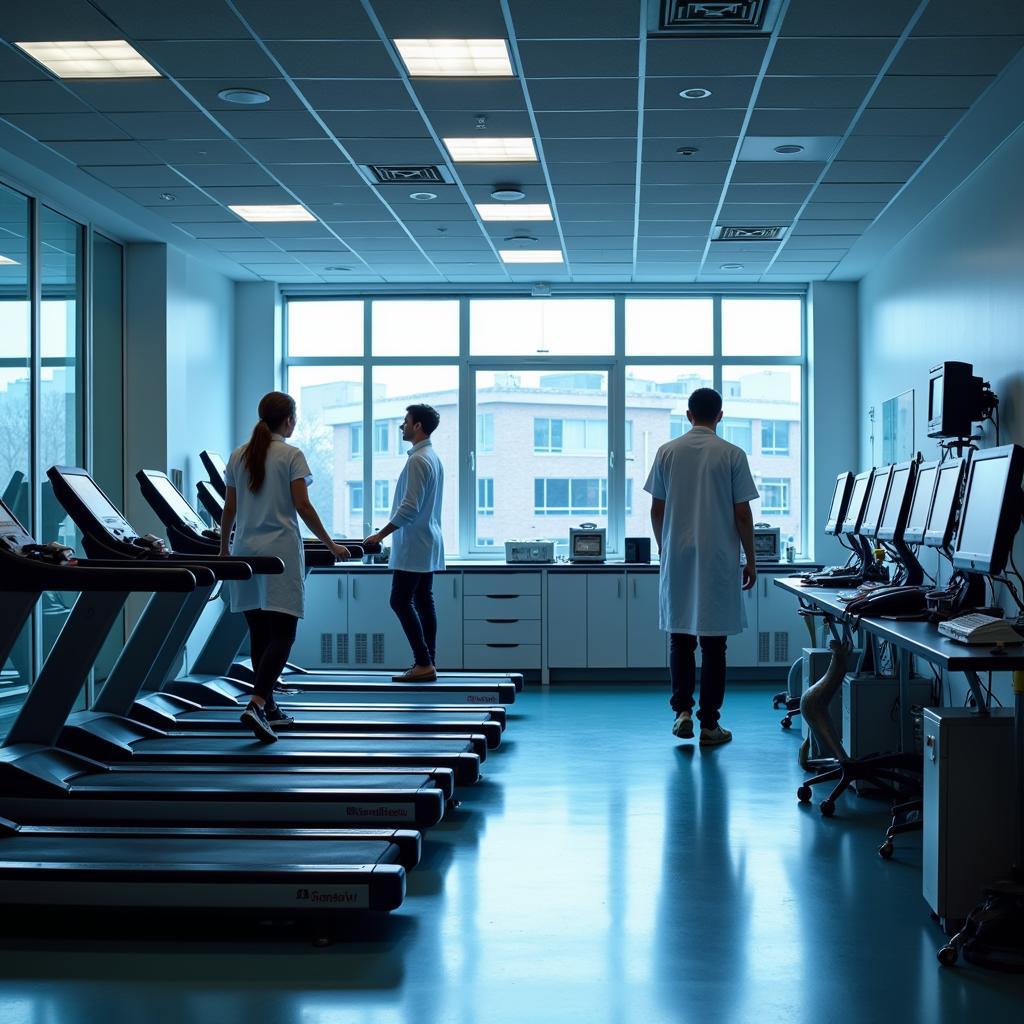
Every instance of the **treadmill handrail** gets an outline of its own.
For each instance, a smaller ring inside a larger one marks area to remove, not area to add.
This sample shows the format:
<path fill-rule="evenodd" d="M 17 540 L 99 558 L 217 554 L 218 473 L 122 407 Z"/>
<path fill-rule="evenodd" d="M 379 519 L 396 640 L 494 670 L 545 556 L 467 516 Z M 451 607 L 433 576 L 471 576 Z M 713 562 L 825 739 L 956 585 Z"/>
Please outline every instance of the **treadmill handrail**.
<path fill-rule="evenodd" d="M 41 594 L 46 591 L 71 592 L 165 592 L 187 593 L 197 588 L 196 576 L 186 567 L 156 567 L 149 564 L 143 566 L 132 563 L 109 564 L 97 566 L 86 560 L 79 564 L 54 565 L 13 556 L 4 556 L 9 558 L 8 566 L 14 559 L 25 564 L 6 569 L 0 578 L 0 590 L 35 592 Z"/>

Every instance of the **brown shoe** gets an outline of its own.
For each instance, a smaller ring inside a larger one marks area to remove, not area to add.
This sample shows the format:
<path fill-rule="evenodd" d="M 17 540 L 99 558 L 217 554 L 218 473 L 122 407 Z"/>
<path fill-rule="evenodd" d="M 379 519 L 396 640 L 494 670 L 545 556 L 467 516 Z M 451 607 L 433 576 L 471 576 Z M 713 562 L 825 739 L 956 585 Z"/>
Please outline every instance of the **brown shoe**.
<path fill-rule="evenodd" d="M 437 680 L 437 676 L 436 669 L 431 665 L 426 666 L 414 665 L 404 673 L 392 676 L 392 680 L 396 682 L 433 682 Z"/>

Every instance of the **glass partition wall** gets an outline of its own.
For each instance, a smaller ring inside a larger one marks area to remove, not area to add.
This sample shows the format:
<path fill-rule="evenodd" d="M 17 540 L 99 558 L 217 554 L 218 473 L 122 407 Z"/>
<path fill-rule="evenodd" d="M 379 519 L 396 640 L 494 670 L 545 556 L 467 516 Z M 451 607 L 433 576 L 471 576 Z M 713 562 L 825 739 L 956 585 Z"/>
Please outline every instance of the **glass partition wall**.
<path fill-rule="evenodd" d="M 603 296 L 543 298 L 507 297 L 289 297 L 285 307 L 285 378 L 300 407 L 299 444 L 306 444 L 333 530 L 351 537 L 382 526 L 389 515 L 394 484 L 406 457 L 398 428 L 407 405 L 422 401 L 435 406 L 442 420 L 433 440 L 446 469 L 444 536 L 449 554 L 500 558 L 505 540 L 540 538 L 554 540 L 557 554 L 566 554 L 569 528 L 587 521 L 607 528 L 610 554 L 622 552 L 624 536 L 650 536 L 649 499 L 642 489 L 658 447 L 688 430 L 687 398 L 696 387 L 716 387 L 725 398 L 721 435 L 747 452 L 762 497 L 754 507 L 756 519 L 779 527 L 803 552 L 805 495 L 804 296 L 781 293 L 770 295 Z"/>

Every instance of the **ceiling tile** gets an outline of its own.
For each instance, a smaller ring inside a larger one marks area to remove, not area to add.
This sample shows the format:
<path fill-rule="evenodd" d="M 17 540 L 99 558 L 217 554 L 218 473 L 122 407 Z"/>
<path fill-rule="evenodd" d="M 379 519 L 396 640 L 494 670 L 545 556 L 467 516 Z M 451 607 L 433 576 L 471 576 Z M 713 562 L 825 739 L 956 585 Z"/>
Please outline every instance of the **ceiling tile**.
<path fill-rule="evenodd" d="M 799 212 L 799 203 L 741 203 L 725 202 L 717 219 L 718 223 L 736 225 L 777 224 L 790 224 Z"/>
<path fill-rule="evenodd" d="M 429 112 L 430 123 L 439 137 L 467 137 L 476 135 L 479 130 L 476 126 L 478 116 L 486 116 L 486 131 L 482 133 L 500 137 L 525 137 L 533 135 L 532 124 L 525 109 L 513 111 L 488 111 L 480 109 L 472 109 L 457 111 L 438 110 Z M 425 130 L 420 119 L 420 131 Z M 544 117 L 553 115 L 539 115 Z M 392 115 L 388 115 L 389 121 Z"/>
<path fill-rule="evenodd" d="M 753 112 L 748 128 L 748 134 L 756 136 L 840 136 L 845 133 L 855 112 L 853 109 L 837 108 L 803 109 L 759 109 Z"/>
<path fill-rule="evenodd" d="M 605 184 L 612 185 L 636 183 L 636 163 L 549 163 L 549 172 L 553 185 L 566 184 Z"/>
<path fill-rule="evenodd" d="M 732 161 L 738 142 L 738 136 L 706 137 L 687 135 L 681 135 L 677 137 L 657 138 L 645 138 L 643 142 L 643 160 L 660 161 L 677 160 L 688 163 L 708 160 L 715 161 Z M 697 152 L 690 156 L 683 156 L 676 151 L 682 146 L 696 148 Z"/>
<path fill-rule="evenodd" d="M 96 140 L 119 140 L 129 138 L 129 134 L 103 116 L 94 114 L 53 114 L 15 114 L 6 116 L 6 120 L 35 138 L 43 141 Z"/>
<path fill-rule="evenodd" d="M 918 0 L 859 0 L 854 5 L 841 0 L 792 0 L 781 27 L 781 36 L 898 36 L 903 30 L 918 4 Z"/>
<path fill-rule="evenodd" d="M 1024 44 L 1024 35 L 1010 35 L 972 36 L 956 34 L 954 38 L 910 38 L 901 49 L 889 71 L 895 75 L 992 75 L 999 72 Z"/>
<path fill-rule="evenodd" d="M 942 135 L 951 130 L 964 114 L 963 109 L 876 109 L 870 108 L 864 112 L 857 125 L 858 131 L 867 135 L 890 135 L 903 136 L 915 132 L 930 135 Z"/>
<path fill-rule="evenodd" d="M 196 206 L 213 205 L 216 201 L 199 190 L 182 183 L 171 190 L 159 187 L 153 188 L 123 187 L 117 190 L 122 194 L 144 206 L 163 206 L 166 202 L 161 196 L 166 193 L 174 194 L 177 206 Z"/>
<path fill-rule="evenodd" d="M 212 4 L 207 0 L 175 0 L 174 5 L 139 4 L 137 0 L 98 0 L 96 5 L 112 18 L 127 36 L 136 39 L 245 39 L 250 38 L 244 27 L 226 6 Z"/>
<path fill-rule="evenodd" d="M 543 144 L 545 157 L 548 161 L 563 162 L 624 162 L 636 159 L 637 144 L 635 138 L 619 139 L 545 139 Z"/>
<path fill-rule="evenodd" d="M 115 187 L 153 187 L 166 186 L 170 187 L 185 183 L 182 177 L 165 164 L 138 166 L 126 165 L 82 167 L 85 171 L 97 179 Z"/>
<path fill-rule="evenodd" d="M 4 4 L 2 29 L 4 37 L 11 40 L 30 41 L 41 41 L 52 40 L 55 26 L 60 26 L 60 39 L 106 39 L 123 38 L 109 19 L 91 5 L 81 0 L 46 0 L 46 4 L 8 2 Z"/>
<path fill-rule="evenodd" d="M 637 130 L 637 116 L 634 112 L 622 111 L 575 111 L 562 113 L 544 112 L 536 114 L 539 130 L 543 138 L 635 138 Z"/>
<path fill-rule="evenodd" d="M 284 189 L 275 185 L 269 186 L 210 186 L 205 190 L 220 203 L 237 205 L 292 204 L 296 202 L 295 198 Z M 266 225 L 260 224 L 260 230 Z"/>
<path fill-rule="evenodd" d="M 382 42 L 344 42 L 302 41 L 298 42 L 272 42 L 268 45 L 275 58 L 279 61 L 290 76 L 300 78 L 396 79 L 400 77 Z"/>
<path fill-rule="evenodd" d="M 733 182 L 739 184 L 749 184 L 810 183 L 816 181 L 824 167 L 823 163 L 807 161 L 777 160 L 779 161 L 741 161 L 736 164 L 732 177 Z"/>
<path fill-rule="evenodd" d="M 536 111 L 630 111 L 635 115 L 637 108 L 637 79 L 617 78 L 600 79 L 588 78 L 576 79 L 560 78 L 556 79 L 532 79 L 528 85 L 531 103 Z"/>
<path fill-rule="evenodd" d="M 320 0 L 290 0 L 286 5 L 277 0 L 234 0 L 241 14 L 263 39 L 319 39 L 342 40 L 377 39 L 376 31 L 360 5 L 355 3 L 324 3 Z"/>
<path fill-rule="evenodd" d="M 168 81 L 151 79 L 147 80 L 106 81 L 70 81 L 69 86 L 79 98 L 99 111 L 109 113 L 156 112 L 195 112 L 195 106 L 181 91 Z"/>
<path fill-rule="evenodd" d="M 238 220 L 234 223 L 218 223 L 214 224 L 198 223 L 180 223 L 179 226 L 195 237 L 200 238 L 220 239 L 255 238 L 261 235 L 254 226 Z"/>
<path fill-rule="evenodd" d="M 882 81 L 872 97 L 871 108 L 926 108 L 930 107 L 947 108 L 965 108 L 971 106 L 993 80 L 990 76 L 937 76 L 887 75 Z"/>
<path fill-rule="evenodd" d="M 648 76 L 677 77 L 684 69 L 687 75 L 721 75 L 724 68 L 734 75 L 751 76 L 759 73 L 767 46 L 767 37 L 745 37 L 741 38 L 706 38 L 696 39 L 676 38 L 648 39 L 646 70 Z"/>
<path fill-rule="evenodd" d="M 237 217 L 224 207 L 218 205 L 200 206 L 180 206 L 176 203 L 172 202 L 159 207 L 153 207 L 154 212 L 176 223 L 232 223 L 237 222 Z"/>
<path fill-rule="evenodd" d="M 779 40 L 769 66 L 769 75 L 776 76 L 801 75 L 805 76 L 876 75 L 895 44 L 895 39 L 879 38 L 848 38 L 783 39 Z"/>
<path fill-rule="evenodd" d="M 831 249 L 791 250 L 785 245 L 780 251 L 776 261 L 777 264 L 782 263 L 815 261 L 830 262 L 835 263 L 842 259 L 848 251 L 847 249 Z"/>
<path fill-rule="evenodd" d="M 211 239 L 210 244 L 219 250 L 232 253 L 234 258 L 253 252 L 264 252 L 271 253 L 280 251 L 278 246 L 269 239 L 256 237 L 248 238 L 231 238 Z"/>
<path fill-rule="evenodd" d="M 0 116 L 18 113 L 88 113 L 87 107 L 69 91 L 55 82 L 34 82 L 0 81 Z"/>
<path fill-rule="evenodd" d="M 416 96 L 426 110 L 478 110 L 482 112 L 504 110 L 524 110 L 525 106 L 522 83 L 518 78 L 506 79 L 473 79 L 470 84 L 466 79 L 424 78 L 413 78 L 411 82 Z"/>
<path fill-rule="evenodd" d="M 814 197 L 818 202 L 887 202 L 902 187 L 901 183 L 836 184 L 822 184 L 815 190 Z"/>
<path fill-rule="evenodd" d="M 851 234 L 858 235 L 864 231 L 872 222 L 868 220 L 861 221 L 853 220 L 834 220 L 830 221 L 822 220 L 805 221 L 801 219 L 793 229 L 794 236 Z"/>
<path fill-rule="evenodd" d="M 648 110 L 678 110 L 688 112 L 692 109 L 704 110 L 726 108 L 746 108 L 750 101 L 756 79 L 752 77 L 715 77 L 706 75 L 698 77 L 647 77 L 645 84 L 644 106 Z M 680 92 L 694 88 L 703 88 L 711 91 L 711 96 L 698 100 L 686 100 L 680 96 Z"/>
<path fill-rule="evenodd" d="M 805 235 L 789 234 L 785 241 L 785 249 L 794 251 L 819 250 L 826 248 L 849 248 L 860 238 L 859 234 L 829 235 L 817 235 L 809 234 Z"/>
<path fill-rule="evenodd" d="M 634 207 L 632 203 L 601 204 L 581 203 L 559 203 L 557 209 L 559 222 L 569 230 L 576 230 L 567 226 L 581 223 L 600 223 L 610 221 L 619 221 L 632 220 L 634 213 Z"/>
<path fill-rule="evenodd" d="M 612 78 L 616 77 L 635 78 L 639 68 L 639 46 L 636 40 L 592 41 L 581 42 L 560 40 L 556 41 L 530 41 L 520 43 L 519 50 L 524 70 L 528 78 Z"/>
<path fill-rule="evenodd" d="M 805 184 L 734 184 L 729 187 L 726 200 L 730 202 L 777 203 L 801 203 L 806 197 L 810 187 Z"/>
<path fill-rule="evenodd" d="M 274 176 L 286 186 L 298 188 L 311 185 L 356 185 L 363 184 L 363 180 L 357 171 L 347 163 L 336 162 L 320 164 L 280 164 L 270 165 L 269 169 Z"/>
<path fill-rule="evenodd" d="M 828 183 L 894 182 L 901 183 L 907 181 L 921 165 L 917 162 L 879 161 L 835 161 L 830 167 L 823 180 Z"/>
<path fill-rule="evenodd" d="M 794 108 L 801 109 L 838 108 L 855 109 L 862 102 L 874 80 L 868 76 L 824 77 L 786 77 L 770 76 L 765 79 L 759 92 L 757 102 L 758 108 Z"/>
<path fill-rule="evenodd" d="M 376 111 L 391 110 L 414 111 L 413 102 L 401 80 L 379 79 L 371 82 L 353 79 L 300 79 L 294 82 L 310 105 L 320 111 L 372 110 Z"/>
<path fill-rule="evenodd" d="M 267 110 L 233 111 L 219 110 L 215 116 L 231 135 L 239 140 L 256 139 L 314 139 L 322 137 L 324 133 L 313 117 L 302 111 L 277 111 Z"/>
<path fill-rule="evenodd" d="M 914 27 L 912 35 L 919 36 L 937 35 L 954 37 L 977 35 L 1024 35 L 1024 7 L 1015 0 L 989 0 L 983 3 L 975 3 L 967 7 L 959 0 L 931 0 L 928 6 Z"/>
<path fill-rule="evenodd" d="M 396 137 L 417 137 L 424 133 L 424 123 L 419 114 L 414 112 L 391 112 L 385 117 L 373 112 L 337 112 L 329 111 L 322 114 L 323 121 L 334 134 L 342 140 L 371 138 L 392 139 Z"/>
<path fill-rule="evenodd" d="M 175 169 L 198 186 L 272 186 L 276 183 L 267 173 L 256 165 L 236 163 L 228 164 L 184 164 L 175 164 Z"/>
<path fill-rule="evenodd" d="M 148 148 L 133 141 L 107 141 L 103 142 L 83 141 L 50 142 L 51 148 L 78 165 L 86 164 L 110 166 L 117 164 L 143 164 L 154 161 L 155 154 Z"/>
<path fill-rule="evenodd" d="M 166 162 L 173 164 L 184 163 L 211 163 L 215 164 L 234 163 L 251 163 L 252 158 L 235 142 L 223 138 L 217 139 L 183 140 L 146 140 L 145 145 L 146 149 Z M 301 144 L 291 141 L 286 144 L 291 147 Z"/>
<path fill-rule="evenodd" d="M 201 78 L 206 79 L 223 76 L 243 78 L 264 78 L 274 76 L 277 70 L 254 41 L 190 41 L 149 41 L 139 44 L 138 48 L 161 72 L 173 77 L 183 79 Z"/>
<path fill-rule="evenodd" d="M 709 184 L 699 185 L 654 185 L 646 184 L 642 186 L 641 197 L 642 201 L 657 202 L 706 203 L 716 203 L 720 197 L 722 186 Z"/>
<path fill-rule="evenodd" d="M 745 114 L 744 109 L 719 109 L 699 110 L 690 108 L 677 111 L 649 111 L 645 113 L 643 129 L 646 138 L 659 137 L 677 139 L 676 145 L 689 144 L 693 137 L 702 136 L 737 137 L 742 126 Z"/>
<path fill-rule="evenodd" d="M 429 137 L 402 137 L 398 138 L 378 138 L 365 140 L 346 138 L 344 144 L 352 159 L 361 164 L 432 164 L 443 163 L 444 159 L 439 149 Z M 421 124 L 419 136 L 426 128 Z"/>
<path fill-rule="evenodd" d="M 134 138 L 142 140 L 191 139 L 223 139 L 223 132 L 206 117 L 199 113 L 173 112 L 158 112 L 154 113 L 115 113 L 108 115 L 109 119 Z"/>
<path fill-rule="evenodd" d="M 511 0 L 510 5 L 514 29 L 519 40 L 538 39 L 622 39 L 637 36 L 640 30 L 640 17 L 635 5 L 624 3 L 591 4 L 586 10 L 586 16 L 581 18 L 579 9 L 573 5 L 552 4 L 549 0 Z"/>
<path fill-rule="evenodd" d="M 837 155 L 841 160 L 869 160 L 924 161 L 942 140 L 941 136 L 915 134 L 906 136 L 868 135 L 858 133 L 853 135 L 845 142 Z"/>
<path fill-rule="evenodd" d="M 828 220 L 843 219 L 858 220 L 873 219 L 879 215 L 887 204 L 881 201 L 871 202 L 822 202 L 810 201 L 801 215 L 803 220 L 820 219 Z"/>
<path fill-rule="evenodd" d="M 720 185 L 724 183 L 730 166 L 727 162 L 677 162 L 659 162 L 645 161 L 642 168 L 642 182 L 646 185 L 711 184 Z"/>

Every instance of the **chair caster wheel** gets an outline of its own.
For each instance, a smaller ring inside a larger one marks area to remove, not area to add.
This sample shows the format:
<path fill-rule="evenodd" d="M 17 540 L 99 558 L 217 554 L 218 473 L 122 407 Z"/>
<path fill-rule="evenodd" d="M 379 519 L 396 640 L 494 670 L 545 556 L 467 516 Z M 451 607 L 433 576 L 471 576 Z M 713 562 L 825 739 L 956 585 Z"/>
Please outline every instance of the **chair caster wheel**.
<path fill-rule="evenodd" d="M 792 725 L 792 720 L 787 716 L 782 719 L 780 724 L 783 729 L 790 729 Z"/>
<path fill-rule="evenodd" d="M 826 817 L 831 817 L 834 815 L 835 807 L 835 803 L 830 799 L 825 799 L 820 803 L 819 808 L 821 814 Z"/>
<path fill-rule="evenodd" d="M 797 789 L 797 798 L 800 803 L 807 803 L 811 801 L 812 791 L 810 786 L 803 785 Z"/>
<path fill-rule="evenodd" d="M 957 949 L 951 945 L 946 945 L 937 952 L 937 958 L 940 964 L 947 967 L 951 967 L 957 963 L 959 956 Z"/>
<path fill-rule="evenodd" d="M 878 851 L 880 857 L 885 860 L 891 859 L 894 852 L 894 846 L 891 840 L 887 839 L 880 847 Z"/>

